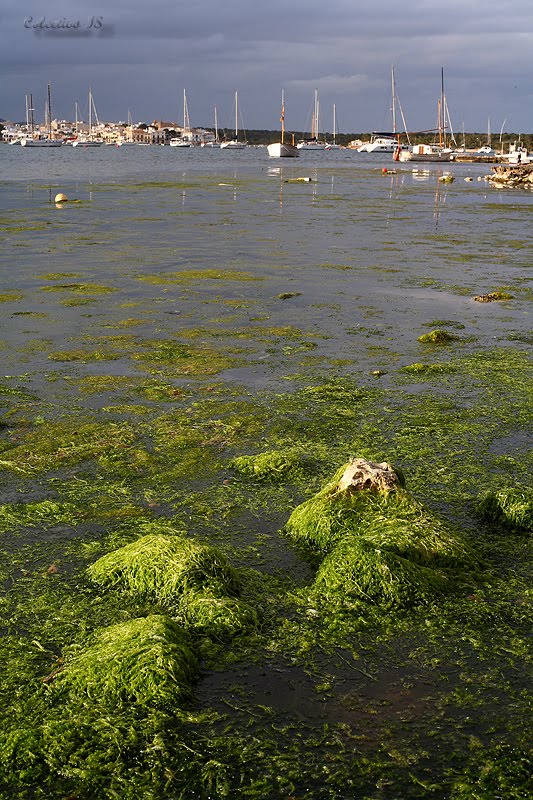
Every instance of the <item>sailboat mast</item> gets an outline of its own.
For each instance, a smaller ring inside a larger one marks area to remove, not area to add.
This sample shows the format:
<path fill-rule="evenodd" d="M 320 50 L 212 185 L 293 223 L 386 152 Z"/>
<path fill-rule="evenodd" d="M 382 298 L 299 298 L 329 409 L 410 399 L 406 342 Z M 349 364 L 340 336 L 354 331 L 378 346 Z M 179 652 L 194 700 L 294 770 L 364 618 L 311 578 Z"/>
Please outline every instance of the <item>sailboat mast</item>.
<path fill-rule="evenodd" d="M 333 104 L 333 142 L 335 145 L 336 141 L 336 106 L 337 105 Z"/>
<path fill-rule="evenodd" d="M 238 91 L 235 91 L 235 139 L 239 138 L 238 137 Z"/>
<path fill-rule="evenodd" d="M 392 107 L 391 111 L 392 115 L 392 131 L 395 135 L 396 131 L 396 94 L 395 85 L 394 68 L 392 65 L 391 72 L 391 87 Z"/>
<path fill-rule="evenodd" d="M 52 139 L 52 123 L 51 100 L 51 88 L 50 83 L 48 83 L 47 90 L 47 119 L 48 135 L 48 139 Z"/>
<path fill-rule="evenodd" d="M 88 113 L 88 134 L 89 138 L 91 138 L 92 132 L 92 91 L 90 87 L 89 91 L 88 106 L 89 106 Z"/>
<path fill-rule="evenodd" d="M 445 121 L 445 104 L 444 81 L 444 72 L 441 66 L 441 97 L 440 104 L 439 127 L 439 145 L 446 147 Z"/>
<path fill-rule="evenodd" d="M 31 136 L 33 137 L 34 131 L 34 113 L 33 100 L 32 93 L 30 93 L 29 98 L 29 123 Z"/>
<path fill-rule="evenodd" d="M 215 142 L 218 142 L 219 137 L 218 134 L 218 125 L 217 112 L 217 108 L 215 105 L 214 112 L 214 116 L 215 136 Z"/>
<path fill-rule="evenodd" d="M 281 115 L 280 119 L 281 125 L 281 142 L 283 145 L 284 141 L 285 126 L 284 123 L 285 114 L 284 99 L 284 90 L 282 90 L 281 103 Z"/>

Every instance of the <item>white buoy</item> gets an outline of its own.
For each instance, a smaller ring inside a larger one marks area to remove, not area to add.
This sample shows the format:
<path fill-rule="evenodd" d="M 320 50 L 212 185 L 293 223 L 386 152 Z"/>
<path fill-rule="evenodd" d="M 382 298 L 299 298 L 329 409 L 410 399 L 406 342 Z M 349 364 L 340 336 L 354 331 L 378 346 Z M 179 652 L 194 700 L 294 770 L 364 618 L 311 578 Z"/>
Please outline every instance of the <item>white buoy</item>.
<path fill-rule="evenodd" d="M 54 197 L 54 202 L 59 203 L 68 201 L 68 197 L 64 194 L 63 193 L 59 193 Z"/>

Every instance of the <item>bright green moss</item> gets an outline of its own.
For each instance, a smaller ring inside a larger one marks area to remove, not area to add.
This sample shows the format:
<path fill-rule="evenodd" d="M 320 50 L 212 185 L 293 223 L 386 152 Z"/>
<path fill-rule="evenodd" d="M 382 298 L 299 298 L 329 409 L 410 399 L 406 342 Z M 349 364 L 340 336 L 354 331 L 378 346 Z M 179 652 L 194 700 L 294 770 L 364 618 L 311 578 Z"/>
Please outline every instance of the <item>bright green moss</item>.
<path fill-rule="evenodd" d="M 310 469 L 310 460 L 306 458 L 302 451 L 295 449 L 271 451 L 255 455 L 236 457 L 230 462 L 230 466 L 243 476 L 258 481 L 264 481 L 272 483 L 286 482 L 292 478 L 302 477 L 304 473 Z"/>
<path fill-rule="evenodd" d="M 494 492 L 485 493 L 477 502 L 476 509 L 480 516 L 492 522 L 497 522 L 512 528 L 524 529 L 533 532 L 533 489 L 523 488 L 509 488 Z"/>

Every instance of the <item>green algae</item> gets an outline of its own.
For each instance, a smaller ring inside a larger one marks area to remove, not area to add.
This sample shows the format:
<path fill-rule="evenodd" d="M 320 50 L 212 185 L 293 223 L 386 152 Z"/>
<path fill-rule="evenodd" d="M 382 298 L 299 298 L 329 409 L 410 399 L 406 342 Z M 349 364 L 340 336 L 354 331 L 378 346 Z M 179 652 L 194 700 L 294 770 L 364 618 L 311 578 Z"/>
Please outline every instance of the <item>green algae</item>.
<path fill-rule="evenodd" d="M 258 481 L 265 481 L 273 483 L 285 482 L 296 477 L 301 477 L 307 472 L 312 471 L 313 461 L 304 453 L 295 448 L 286 450 L 265 452 L 257 455 L 235 457 L 230 463 L 231 467 L 243 476 Z"/>
<path fill-rule="evenodd" d="M 181 628 L 170 619 L 160 615 L 153 615 L 144 618 L 121 623 L 99 631 L 94 635 L 94 643 L 85 650 L 74 653 L 72 657 L 65 655 L 65 665 L 54 680 L 53 686 L 59 690 L 66 690 L 75 695 L 98 699 L 100 703 L 108 704 L 112 707 L 132 703 L 139 707 L 173 708 L 191 696 L 191 685 L 198 672 L 197 661 Z"/>
<path fill-rule="evenodd" d="M 482 518 L 492 522 L 500 523 L 512 529 L 521 529 L 533 532 L 533 489 L 513 487 L 504 489 L 494 492 L 487 492 L 476 501 L 476 511 Z"/>
<path fill-rule="evenodd" d="M 107 587 L 119 587 L 139 597 L 150 597 L 161 603 L 177 603 L 181 595 L 200 590 L 217 595 L 237 596 L 239 592 L 239 581 L 237 573 L 228 560 L 215 548 L 199 544 L 178 534 L 174 537 L 147 535 L 100 559 L 88 569 L 88 575 L 94 582 Z"/>
<path fill-rule="evenodd" d="M 66 292 L 78 294 L 95 295 L 105 295 L 117 291 L 115 288 L 103 285 L 90 283 L 64 283 L 60 284 L 40 287 L 42 291 L 51 292 Z"/>
<path fill-rule="evenodd" d="M 444 344 L 452 341 L 457 338 L 446 331 L 439 329 L 435 329 L 429 333 L 421 335 L 418 339 L 419 342 L 424 343 Z"/>
<path fill-rule="evenodd" d="M 6 292 L 0 294 L 0 303 L 16 302 L 23 299 L 24 295 L 20 293 L 12 292 Z"/>
<path fill-rule="evenodd" d="M 138 275 L 136 280 L 152 285 L 184 285 L 193 284 L 199 281 L 205 280 L 210 281 L 232 281 L 245 282 L 262 280 L 263 279 L 250 273 L 238 271 L 209 269 L 195 270 L 190 270 L 176 271 L 167 273 L 149 274 Z"/>

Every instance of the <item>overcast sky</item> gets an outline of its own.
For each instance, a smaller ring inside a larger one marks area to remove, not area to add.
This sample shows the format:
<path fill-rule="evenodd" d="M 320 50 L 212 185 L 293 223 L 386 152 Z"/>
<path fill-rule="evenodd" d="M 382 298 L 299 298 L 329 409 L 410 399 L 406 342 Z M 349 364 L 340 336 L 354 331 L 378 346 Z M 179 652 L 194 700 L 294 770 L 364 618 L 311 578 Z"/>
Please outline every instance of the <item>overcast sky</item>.
<path fill-rule="evenodd" d="M 332 131 L 334 103 L 339 132 L 361 132 L 391 128 L 391 68 L 394 64 L 398 97 L 410 131 L 435 127 L 443 67 L 446 98 L 454 131 L 488 131 L 497 137 L 500 131 L 533 132 L 533 7 L 530 0 L 374 0 L 151 0 L 117 0 L 85 2 L 78 0 L 3 0 L 0 14 L 1 48 L 0 118 L 22 120 L 25 115 L 25 94 L 32 92 L 37 122 L 43 118 L 47 81 L 52 85 L 53 116 L 73 119 L 76 100 L 86 119 L 88 90 L 91 85 L 100 120 L 126 119 L 130 109 L 134 121 L 182 120 L 184 88 L 192 126 L 213 125 L 215 105 L 220 127 L 232 128 L 234 116 L 234 93 L 238 90 L 240 125 L 246 129 L 278 127 L 281 90 L 285 89 L 287 130 L 309 130 L 315 87 L 320 99 L 320 130 Z M 59 22 L 78 28 L 44 29 L 31 27 L 44 19 L 44 24 Z"/>

